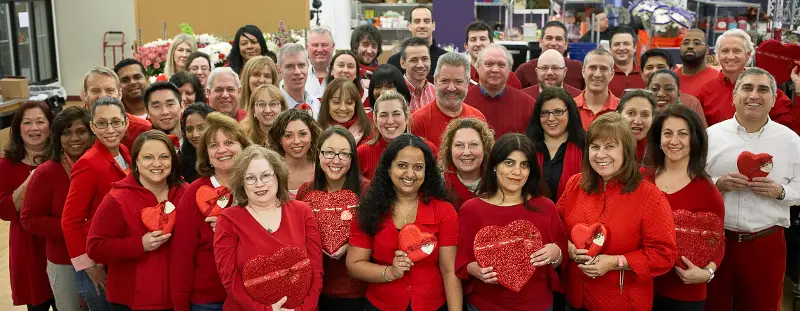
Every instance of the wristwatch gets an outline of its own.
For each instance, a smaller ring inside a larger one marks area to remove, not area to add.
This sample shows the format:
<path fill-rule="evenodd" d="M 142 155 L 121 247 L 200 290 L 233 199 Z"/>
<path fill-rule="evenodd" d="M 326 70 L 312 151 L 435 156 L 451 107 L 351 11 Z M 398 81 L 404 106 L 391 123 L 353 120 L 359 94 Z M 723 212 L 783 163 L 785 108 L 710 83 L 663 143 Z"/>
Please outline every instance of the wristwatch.
<path fill-rule="evenodd" d="M 777 197 L 777 200 L 784 200 L 786 194 L 785 189 L 783 186 L 781 186 L 782 188 L 781 194 Z"/>
<path fill-rule="evenodd" d="M 709 268 L 704 269 L 710 273 L 710 276 L 707 282 L 708 283 L 709 283 L 713 280 L 715 276 L 714 269 L 713 269 L 709 267 Z"/>

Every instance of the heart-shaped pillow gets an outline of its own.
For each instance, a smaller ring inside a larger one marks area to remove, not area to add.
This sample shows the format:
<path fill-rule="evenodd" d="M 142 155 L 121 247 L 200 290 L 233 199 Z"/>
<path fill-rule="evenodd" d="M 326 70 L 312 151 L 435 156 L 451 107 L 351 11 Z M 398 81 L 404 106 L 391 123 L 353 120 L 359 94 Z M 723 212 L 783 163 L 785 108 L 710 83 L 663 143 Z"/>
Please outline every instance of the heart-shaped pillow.
<path fill-rule="evenodd" d="M 287 300 L 283 307 L 289 309 L 301 307 L 311 287 L 313 272 L 311 264 L 306 252 L 296 246 L 284 246 L 269 256 L 257 255 L 246 262 L 242 271 L 242 276 L 246 293 L 254 300 L 267 306 L 272 305 L 286 295 Z"/>
<path fill-rule="evenodd" d="M 704 267 L 710 263 L 719 250 L 723 245 L 724 224 L 722 219 L 715 214 L 710 212 L 702 212 L 694 213 L 684 210 L 675 210 L 674 217 L 678 255 L 687 257 L 693 264 L 699 267 Z M 687 267 L 679 257 L 676 264 L 685 269 Z"/>
<path fill-rule="evenodd" d="M 775 40 L 764 40 L 756 50 L 756 63 L 759 67 L 764 69 L 771 73 L 778 84 L 791 80 L 791 72 L 795 66 L 800 66 L 800 45 L 794 44 L 783 44 L 779 41 Z"/>
<path fill-rule="evenodd" d="M 175 207 L 170 201 L 163 201 L 155 206 L 143 208 L 141 212 L 141 219 L 146 228 L 151 232 L 160 230 L 165 234 L 171 233 L 176 223 L 176 216 Z"/>
<path fill-rule="evenodd" d="M 412 223 L 413 224 L 407 224 L 400 230 L 398 239 L 399 249 L 407 254 L 407 255 L 412 262 L 417 262 L 427 257 L 435 251 L 438 245 L 438 240 L 432 233 L 424 232 L 418 226 Z"/>
<path fill-rule="evenodd" d="M 309 192 L 303 197 L 303 201 L 308 203 L 315 214 L 320 232 L 322 245 L 323 250 L 329 254 L 333 254 L 341 248 L 349 240 L 350 232 L 350 224 L 355 212 L 354 208 L 358 206 L 360 200 L 358 196 L 350 190 L 343 189 L 332 192 L 328 192 L 316 190 Z"/>
<path fill-rule="evenodd" d="M 755 177 L 766 177 L 771 172 L 773 165 L 772 156 L 767 153 L 754 154 L 748 151 L 744 151 L 738 156 L 737 164 L 738 169 L 741 174 L 747 176 L 751 182 Z"/>
<path fill-rule="evenodd" d="M 590 225 L 581 223 L 574 226 L 571 232 L 571 239 L 574 245 L 579 249 L 587 249 L 588 251 L 587 256 L 594 257 L 602 252 L 604 248 L 604 244 L 608 233 L 604 225 L 597 223 Z"/>
<path fill-rule="evenodd" d="M 207 185 L 203 185 L 198 190 L 196 194 L 196 201 L 199 211 L 206 217 L 215 217 L 219 215 L 225 207 L 229 207 L 232 203 L 232 195 L 230 189 L 224 186 L 213 188 Z"/>
<path fill-rule="evenodd" d="M 499 284 L 516 292 L 520 291 L 537 269 L 530 262 L 530 255 L 543 247 L 543 243 L 540 231 L 528 220 L 516 220 L 502 227 L 498 226 L 487 226 L 480 229 L 477 233 L 474 240 L 474 253 L 476 260 L 480 267 L 492 267 L 497 274 Z"/>

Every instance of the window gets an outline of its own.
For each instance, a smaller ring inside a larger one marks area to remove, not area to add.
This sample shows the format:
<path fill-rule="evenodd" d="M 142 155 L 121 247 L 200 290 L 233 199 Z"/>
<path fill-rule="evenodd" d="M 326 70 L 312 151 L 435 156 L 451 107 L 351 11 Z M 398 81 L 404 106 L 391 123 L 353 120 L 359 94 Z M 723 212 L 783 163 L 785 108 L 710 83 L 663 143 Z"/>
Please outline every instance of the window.
<path fill-rule="evenodd" d="M 0 0 L 0 74 L 7 75 L 26 76 L 31 84 L 45 84 L 55 82 L 58 76 L 55 58 L 55 45 L 53 31 L 52 0 Z"/>

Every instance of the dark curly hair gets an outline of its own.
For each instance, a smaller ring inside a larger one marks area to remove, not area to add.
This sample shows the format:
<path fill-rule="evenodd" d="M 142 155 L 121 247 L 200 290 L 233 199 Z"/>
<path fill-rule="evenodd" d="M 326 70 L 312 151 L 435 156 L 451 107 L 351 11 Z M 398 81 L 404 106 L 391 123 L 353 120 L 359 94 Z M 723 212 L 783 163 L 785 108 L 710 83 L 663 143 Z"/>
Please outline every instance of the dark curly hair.
<path fill-rule="evenodd" d="M 402 134 L 391 142 L 381 156 L 369 189 L 361 201 L 356 215 L 360 229 L 372 237 L 376 234 L 378 225 L 385 215 L 391 213 L 392 205 L 397 201 L 397 195 L 389 172 L 393 162 L 401 150 L 407 147 L 419 148 L 423 153 L 425 161 L 425 169 L 424 180 L 419 189 L 422 201 L 427 204 L 433 199 L 450 202 L 444 182 L 436 163 L 436 159 L 427 144 L 419 137 L 409 134 Z"/>
<path fill-rule="evenodd" d="M 500 165 L 515 151 L 520 151 L 526 156 L 529 167 L 529 174 L 527 179 L 521 190 L 523 204 L 526 209 L 532 211 L 537 211 L 538 208 L 531 206 L 525 198 L 529 195 L 531 198 L 550 195 L 548 190 L 543 183 L 540 167 L 538 163 L 536 149 L 533 142 L 525 135 L 518 133 L 507 133 L 499 138 L 493 147 L 489 156 L 489 162 L 486 170 L 480 181 L 477 192 L 479 197 L 486 198 L 495 195 L 499 190 L 502 194 L 500 187 L 496 171 L 496 167 Z"/>
<path fill-rule="evenodd" d="M 268 133 L 268 137 L 270 141 L 270 145 L 269 147 L 283 157 L 287 156 L 281 145 L 281 140 L 287 127 L 290 122 L 298 120 L 302 121 L 309 129 L 311 137 L 310 147 L 307 153 L 307 157 L 310 162 L 316 162 L 319 151 L 317 148 L 317 143 L 321 133 L 321 129 L 308 111 L 293 108 L 281 112 L 276 118 Z"/>
<path fill-rule="evenodd" d="M 377 52 L 375 58 L 376 60 L 383 53 L 382 46 L 382 36 L 379 29 L 378 29 L 373 25 L 369 24 L 365 24 L 357 27 L 353 29 L 351 36 L 350 43 L 350 47 L 353 52 L 357 52 L 362 40 L 367 40 L 372 43 L 376 44 L 377 48 Z M 371 65 L 369 64 L 363 64 L 366 65 Z M 357 61 L 361 61 L 357 59 Z"/>

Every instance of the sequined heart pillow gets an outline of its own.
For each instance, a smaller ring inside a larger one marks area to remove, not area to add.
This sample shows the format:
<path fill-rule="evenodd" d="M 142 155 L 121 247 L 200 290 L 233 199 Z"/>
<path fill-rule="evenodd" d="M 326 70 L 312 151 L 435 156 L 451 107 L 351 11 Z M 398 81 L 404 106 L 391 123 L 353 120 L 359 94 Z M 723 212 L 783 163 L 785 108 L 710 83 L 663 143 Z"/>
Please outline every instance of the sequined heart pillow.
<path fill-rule="evenodd" d="M 516 220 L 502 227 L 498 226 L 487 226 L 480 229 L 477 233 L 474 240 L 474 253 L 476 260 L 480 267 L 492 267 L 497 274 L 499 284 L 516 292 L 520 291 L 533 275 L 536 269 L 530 262 L 530 255 L 543 247 L 543 243 L 540 231 L 528 220 Z"/>
<path fill-rule="evenodd" d="M 688 259 L 695 265 L 699 267 L 704 267 L 710 263 L 719 250 L 723 245 L 724 224 L 722 219 L 713 213 L 707 212 L 702 212 L 694 213 L 684 210 L 677 210 L 673 212 L 674 216 L 677 247 L 679 256 L 684 256 Z M 679 257 L 676 264 L 683 268 L 688 268 Z"/>
<path fill-rule="evenodd" d="M 349 190 L 344 189 L 332 192 L 328 192 L 315 190 L 308 193 L 303 197 L 303 201 L 309 204 L 314 212 L 320 231 L 323 250 L 329 254 L 333 254 L 349 241 L 350 233 L 350 224 L 355 212 L 354 208 L 358 206 L 359 202 L 359 197 L 353 192 Z"/>
<path fill-rule="evenodd" d="M 311 287 L 313 272 L 310 260 L 305 251 L 296 246 L 284 246 L 269 256 L 260 255 L 253 257 L 246 262 L 242 271 L 242 276 L 246 293 L 254 300 L 267 306 L 271 305 L 279 301 L 282 297 L 286 296 L 287 300 L 283 307 L 289 309 L 297 308 L 301 306 Z"/>

